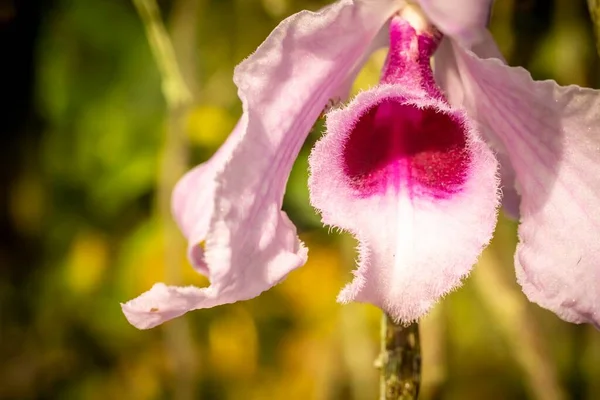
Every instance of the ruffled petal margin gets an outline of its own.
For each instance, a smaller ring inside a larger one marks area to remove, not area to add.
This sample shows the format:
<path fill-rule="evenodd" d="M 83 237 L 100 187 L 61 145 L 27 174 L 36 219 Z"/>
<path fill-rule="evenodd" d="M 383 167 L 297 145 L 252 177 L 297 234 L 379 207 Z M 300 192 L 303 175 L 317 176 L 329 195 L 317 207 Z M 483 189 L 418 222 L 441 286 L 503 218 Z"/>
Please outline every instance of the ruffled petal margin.
<path fill-rule="evenodd" d="M 371 303 L 383 309 L 396 320 L 406 323 L 416 320 L 427 312 L 439 298 L 458 286 L 474 265 L 479 255 L 492 236 L 496 222 L 498 198 L 497 162 L 492 152 L 479 137 L 465 113 L 451 108 L 447 104 L 420 91 L 410 91 L 401 85 L 381 85 L 374 89 L 360 94 L 345 108 L 333 111 L 326 117 L 327 133 L 316 145 L 311 155 L 309 184 L 312 204 L 320 211 L 324 223 L 351 232 L 359 241 L 359 258 L 354 280 L 343 289 L 338 298 L 341 303 L 356 301 Z"/>
<path fill-rule="evenodd" d="M 196 270 L 204 275 L 208 276 L 209 272 L 204 259 L 204 250 L 201 244 L 206 238 L 209 229 L 211 214 L 209 210 L 213 207 L 216 188 L 216 176 L 231 156 L 231 154 L 243 131 L 240 120 L 225 142 L 211 158 L 211 159 L 187 172 L 179 181 L 173 191 L 171 202 L 172 212 L 174 218 L 188 242 L 188 258 Z"/>
<path fill-rule="evenodd" d="M 130 323 L 141 329 L 151 328 L 189 311 L 253 298 L 282 280 L 290 272 L 306 262 L 307 250 L 297 238 L 295 227 L 281 210 L 283 194 L 292 165 L 309 131 L 330 98 L 339 93 L 347 78 L 356 68 L 381 28 L 397 8 L 397 3 L 391 0 L 365 1 L 342 0 L 315 13 L 303 11 L 284 20 L 255 52 L 235 69 L 234 80 L 244 109 L 239 135 L 230 141 L 226 156 L 197 170 L 180 189 L 189 194 L 194 190 L 204 190 L 198 179 L 213 179 L 206 182 L 204 188 L 210 192 L 191 201 L 190 210 L 201 207 L 206 209 L 176 217 L 191 241 L 192 261 L 209 277 L 211 284 L 209 288 L 173 287 L 157 284 L 149 291 L 121 306 Z M 205 237 L 203 253 L 197 246 L 197 240 Z M 203 215 L 195 223 L 187 220 L 197 215 Z"/>
<path fill-rule="evenodd" d="M 517 279 L 530 300 L 554 312 L 564 320 L 576 323 L 590 322 L 600 328 L 600 145 L 600 91 L 574 86 L 562 87 L 553 81 L 534 81 L 525 69 L 507 66 L 498 59 L 482 59 L 458 46 L 454 46 L 466 94 L 466 107 L 501 140 L 515 170 L 517 186 L 522 197 L 520 208 L 521 222 L 518 230 L 520 239 L 515 256 Z"/>

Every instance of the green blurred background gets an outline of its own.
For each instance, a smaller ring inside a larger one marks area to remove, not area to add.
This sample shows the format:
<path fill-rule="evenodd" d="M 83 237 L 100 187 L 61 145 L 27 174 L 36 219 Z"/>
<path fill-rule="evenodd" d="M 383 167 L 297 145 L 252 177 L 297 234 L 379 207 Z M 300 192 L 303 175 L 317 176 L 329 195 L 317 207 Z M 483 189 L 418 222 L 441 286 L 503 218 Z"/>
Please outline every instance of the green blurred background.
<path fill-rule="evenodd" d="M 182 78 L 191 96 L 175 81 L 164 86 L 144 26 L 134 4 L 126 0 L 0 1 L 0 37 L 2 90 L 0 160 L 0 399 L 340 399 L 369 400 L 378 398 L 378 372 L 372 365 L 378 351 L 379 310 L 365 304 L 337 305 L 334 298 L 351 276 L 354 256 L 353 239 L 323 230 L 308 201 L 306 156 L 322 130 L 315 127 L 290 178 L 284 206 L 310 248 L 310 261 L 281 284 L 255 300 L 192 313 L 151 331 L 137 331 L 126 322 L 118 305 L 150 288 L 154 282 L 206 285 L 208 280 L 196 274 L 185 259 L 185 243 L 171 221 L 168 201 L 173 183 L 191 166 L 207 159 L 225 138 L 242 112 L 231 77 L 234 66 L 252 52 L 281 19 L 303 8 L 318 9 L 325 1 L 281 0 L 159 0 L 160 12 L 169 32 Z M 512 264 L 516 224 L 502 217 L 494 241 L 463 288 L 451 294 L 422 322 L 423 372 L 423 399 L 600 399 L 600 333 L 588 326 L 570 325 L 527 301 L 515 282 Z M 497 0 L 490 26 L 510 64 L 526 66 L 537 79 L 553 78 L 560 83 L 599 87 L 600 74 L 591 25 L 584 0 Z M 377 53 L 361 73 L 355 90 L 375 84 L 384 53 Z"/>

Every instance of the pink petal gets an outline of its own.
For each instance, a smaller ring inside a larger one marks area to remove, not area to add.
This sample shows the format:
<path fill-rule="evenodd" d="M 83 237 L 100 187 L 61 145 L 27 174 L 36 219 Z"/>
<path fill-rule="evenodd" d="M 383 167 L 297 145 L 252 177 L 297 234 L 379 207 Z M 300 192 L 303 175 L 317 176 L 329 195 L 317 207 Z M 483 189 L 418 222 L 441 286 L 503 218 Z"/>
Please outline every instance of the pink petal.
<path fill-rule="evenodd" d="M 493 0 L 418 0 L 418 2 L 427 16 L 438 29 L 448 36 L 460 42 L 464 45 L 471 45 L 478 42 L 487 25 L 491 11 Z"/>
<path fill-rule="evenodd" d="M 600 215 L 598 211 L 600 197 L 600 91 L 573 86 L 561 87 L 553 81 L 534 81 L 525 69 L 506 66 L 498 59 L 479 59 L 476 55 L 454 46 L 467 95 L 467 105 L 480 122 L 493 130 L 507 151 L 516 174 L 516 181 L 522 197 L 519 233 L 520 240 L 515 257 L 517 277 L 529 299 L 554 312 L 566 321 L 578 323 L 588 322 L 600 327 Z"/>
<path fill-rule="evenodd" d="M 234 78 L 245 111 L 235 135 L 227 141 L 227 149 L 184 179 L 174 195 L 175 215 L 191 243 L 193 261 L 210 278 L 211 286 L 204 289 L 167 287 L 161 284 L 122 306 L 128 320 L 138 328 L 150 328 L 188 311 L 253 298 L 284 279 L 288 273 L 306 262 L 307 251 L 296 235 L 296 229 L 281 209 L 286 182 L 294 161 L 309 131 L 330 98 L 339 94 L 381 28 L 398 6 L 394 1 L 358 1 L 342 0 L 316 13 L 303 11 L 283 21 L 254 53 L 236 68 Z M 196 244 L 205 238 L 204 253 Z M 195 194 L 194 190 L 203 190 L 207 193 Z"/>
<path fill-rule="evenodd" d="M 204 250 L 199 244 L 205 240 L 209 229 L 211 215 L 210 211 L 214 205 L 216 186 L 215 178 L 219 170 L 223 169 L 243 131 L 240 120 L 233 131 L 222 146 L 218 150 L 208 161 L 195 167 L 184 175 L 179 181 L 174 189 L 172 196 L 172 213 L 182 232 L 188 241 L 188 257 L 195 268 L 204 275 L 210 275 L 204 259 Z"/>
<path fill-rule="evenodd" d="M 450 104 L 456 107 L 465 107 L 465 98 L 464 87 L 461 74 L 458 68 L 451 41 L 445 38 L 440 45 L 435 55 L 434 61 L 436 82 L 439 84 Z M 500 139 L 496 137 L 494 132 L 484 125 L 478 127 L 482 133 L 484 140 L 497 152 L 496 156 L 499 162 L 500 168 L 502 199 L 502 206 L 506 215 L 516 220 L 519 216 L 520 195 L 515 187 L 515 173 L 505 149 Z M 498 50 L 490 34 L 486 31 L 478 45 L 473 47 L 473 52 L 483 58 L 495 57 L 503 60 L 502 56 Z"/>
<path fill-rule="evenodd" d="M 180 316 L 193 309 L 199 301 L 203 301 L 208 308 L 215 303 L 216 294 L 214 288 L 198 288 L 193 286 L 185 287 L 179 287 L 167 286 L 162 283 L 157 283 L 148 291 L 134 299 L 122 305 L 122 311 L 130 323 L 139 329 L 149 329 L 161 324 L 166 321 Z"/>
<path fill-rule="evenodd" d="M 481 140 L 464 112 L 450 108 L 425 76 L 418 75 L 428 68 L 429 58 L 422 56 L 422 35 L 417 43 L 403 41 L 408 33 L 393 20 L 391 49 L 383 79 L 387 83 L 359 95 L 345 108 L 333 111 L 327 117 L 327 133 L 316 145 L 310 157 L 310 176 L 311 202 L 320 212 L 324 223 L 350 232 L 358 238 L 360 255 L 354 280 L 340 292 L 338 300 L 345 303 L 353 300 L 371 303 L 382 308 L 397 320 L 407 323 L 417 319 L 429 310 L 438 299 L 460 284 L 491 237 L 495 226 L 498 201 L 496 169 L 497 163 L 491 151 Z M 418 48 L 419 68 L 401 58 Z M 402 36 L 400 46 L 395 46 L 396 32 Z"/>

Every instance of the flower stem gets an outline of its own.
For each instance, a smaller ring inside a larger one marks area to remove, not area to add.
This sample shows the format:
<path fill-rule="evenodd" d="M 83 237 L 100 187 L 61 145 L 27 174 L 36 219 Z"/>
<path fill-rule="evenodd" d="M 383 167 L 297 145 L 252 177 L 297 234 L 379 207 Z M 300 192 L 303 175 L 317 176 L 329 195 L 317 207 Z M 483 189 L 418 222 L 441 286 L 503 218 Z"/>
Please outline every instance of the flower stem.
<path fill-rule="evenodd" d="M 175 108 L 192 102 L 192 96 L 182 76 L 173 45 L 162 20 L 159 8 L 155 0 L 132 0 L 143 23 L 152 52 L 161 76 L 162 89 L 168 108 Z"/>
<path fill-rule="evenodd" d="M 381 353 L 376 365 L 381 369 L 380 386 L 380 400 L 414 400 L 418 398 L 421 376 L 421 357 L 419 331 L 418 323 L 414 323 L 408 326 L 403 326 L 394 322 L 385 312 L 382 317 L 381 332 Z"/>
<path fill-rule="evenodd" d="M 600 0 L 588 0 L 588 6 L 591 18 L 594 26 L 594 30 L 596 37 L 596 42 L 598 54 L 600 55 Z"/>

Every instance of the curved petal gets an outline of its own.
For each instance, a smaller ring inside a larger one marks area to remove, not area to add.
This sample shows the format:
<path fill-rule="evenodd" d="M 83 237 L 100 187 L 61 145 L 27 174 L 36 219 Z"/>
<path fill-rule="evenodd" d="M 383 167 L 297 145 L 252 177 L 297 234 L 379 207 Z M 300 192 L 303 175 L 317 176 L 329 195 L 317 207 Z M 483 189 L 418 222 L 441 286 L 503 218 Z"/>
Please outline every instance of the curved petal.
<path fill-rule="evenodd" d="M 443 91 L 450 104 L 456 107 L 465 107 L 465 96 L 461 74 L 458 68 L 454 53 L 453 45 L 449 39 L 444 38 L 435 55 L 434 62 L 434 69 L 436 81 Z M 506 216 L 516 220 L 519 218 L 520 196 L 516 187 L 514 168 L 500 139 L 485 125 L 481 125 L 477 128 L 483 135 L 484 140 L 496 151 L 500 167 L 502 198 L 502 206 Z M 473 52 L 482 58 L 489 58 L 493 57 L 503 60 L 502 56 L 496 47 L 490 34 L 486 32 L 478 45 L 473 47 Z"/>
<path fill-rule="evenodd" d="M 427 16 L 438 29 L 446 35 L 462 43 L 463 45 L 470 46 L 480 41 L 485 30 L 490 17 L 493 0 L 417 0 L 420 5 Z"/>
<path fill-rule="evenodd" d="M 496 169 L 497 163 L 492 153 L 479 138 L 464 112 L 452 109 L 442 101 L 417 90 L 411 91 L 402 85 L 383 85 L 362 93 L 346 108 L 333 111 L 326 117 L 327 133 L 316 145 L 310 157 L 310 178 L 311 202 L 320 212 L 324 223 L 349 231 L 360 240 L 359 267 L 352 282 L 342 290 L 338 298 L 341 302 L 358 301 L 372 303 L 382 308 L 395 319 L 407 323 L 417 319 L 427 312 L 438 299 L 461 283 L 491 238 L 495 226 L 498 201 Z"/>
<path fill-rule="evenodd" d="M 296 229 L 280 209 L 287 179 L 294 161 L 307 135 L 321 111 L 354 69 L 380 29 L 398 6 L 395 1 L 360 1 L 342 0 L 315 13 L 303 11 L 283 21 L 254 53 L 236 68 L 234 78 L 245 111 L 240 124 L 241 133 L 231 143 L 232 149 L 219 167 L 215 167 L 212 204 L 205 212 L 210 214 L 207 232 L 202 222 L 199 236 L 206 236 L 203 258 L 211 283 L 210 288 L 165 288 L 160 285 L 123 306 L 126 317 L 139 328 L 149 328 L 188 311 L 252 298 L 281 281 L 289 272 L 305 263 L 308 252 L 296 235 Z"/>
<path fill-rule="evenodd" d="M 529 299 L 551 310 L 567 321 L 578 323 L 587 322 L 600 326 L 600 216 L 597 210 L 600 203 L 600 145 L 600 91 L 573 86 L 562 87 L 553 81 L 534 81 L 525 69 L 509 67 L 497 59 L 481 59 L 455 45 L 459 67 L 462 74 L 468 106 L 479 121 L 495 132 L 505 148 L 516 173 L 516 180 L 521 196 L 519 238 L 515 259 L 517 278 Z"/>
<path fill-rule="evenodd" d="M 212 213 L 210 211 L 214 205 L 216 186 L 216 177 L 218 172 L 223 169 L 243 131 L 243 125 L 241 119 L 225 142 L 209 160 L 197 166 L 185 174 L 176 185 L 173 191 L 171 202 L 172 213 L 174 218 L 188 242 L 188 257 L 194 267 L 201 273 L 205 275 L 210 274 L 204 259 L 204 251 L 200 244 L 206 238 Z"/>
<path fill-rule="evenodd" d="M 195 269 L 204 275 L 208 275 L 208 270 L 204 258 L 204 251 L 200 244 L 205 238 L 208 230 L 211 214 L 205 211 L 214 204 L 215 177 L 220 165 L 210 160 L 197 166 L 185 174 L 175 186 L 172 197 L 172 213 L 182 232 L 188 241 L 188 258 Z"/>

